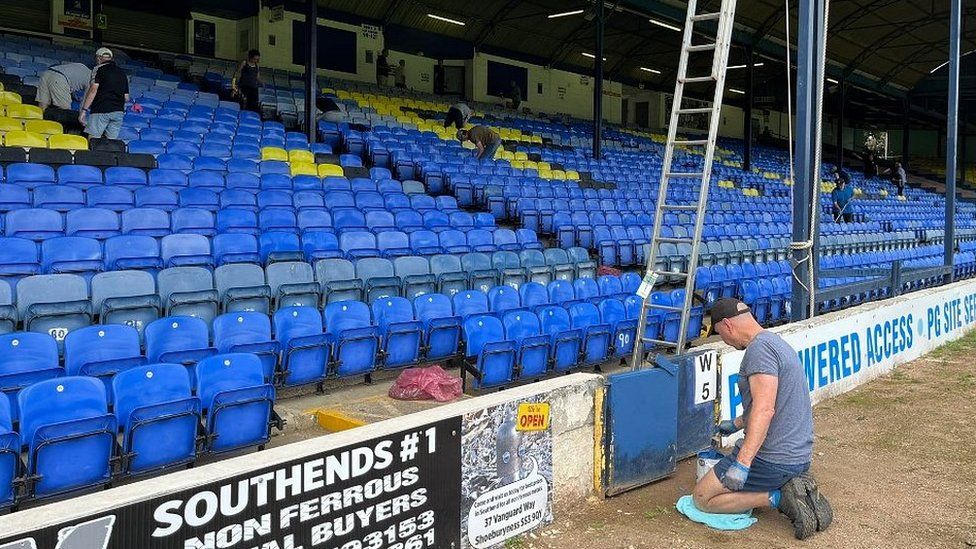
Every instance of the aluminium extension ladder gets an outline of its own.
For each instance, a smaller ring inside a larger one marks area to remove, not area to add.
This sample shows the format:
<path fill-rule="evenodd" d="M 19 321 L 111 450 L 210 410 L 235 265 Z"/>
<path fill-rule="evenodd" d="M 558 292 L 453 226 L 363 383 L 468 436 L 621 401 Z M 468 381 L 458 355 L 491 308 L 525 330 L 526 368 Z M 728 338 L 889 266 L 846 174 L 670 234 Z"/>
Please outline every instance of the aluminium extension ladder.
<path fill-rule="evenodd" d="M 737 0 L 723 0 L 719 12 L 697 14 L 697 0 L 689 0 L 683 34 L 682 44 L 658 196 L 655 213 L 653 235 L 650 241 L 646 275 L 640 292 L 644 298 L 636 335 L 631 366 L 636 370 L 643 366 L 644 343 L 673 348 L 678 355 L 684 350 L 687 340 L 687 331 L 694 298 L 695 277 L 707 203 L 712 164 L 716 145 L 735 10 Z M 679 312 L 681 316 L 677 341 L 667 341 L 646 337 L 647 317 L 651 310 L 663 311 L 665 315 Z M 681 307 L 651 303 L 650 292 L 657 277 L 684 279 L 685 292 L 684 301 Z M 678 244 L 690 244 L 691 250 L 683 272 L 658 270 L 657 266 L 660 245 L 665 243 Z M 695 212 L 695 229 L 692 237 L 668 237 L 661 234 L 667 212 Z M 694 180 L 700 183 L 697 205 L 667 203 L 670 180 Z M 707 139 L 677 139 L 677 133 L 681 118 L 691 115 L 705 115 L 709 117 Z M 705 151 L 701 171 L 684 172 L 671 170 L 676 146 L 696 151 Z M 685 84 L 698 84 L 714 88 L 711 107 L 691 108 L 683 107 Z M 693 52 L 713 52 L 710 74 L 688 76 L 689 57 Z M 715 41 L 694 44 L 695 24 L 704 21 L 716 21 Z"/>

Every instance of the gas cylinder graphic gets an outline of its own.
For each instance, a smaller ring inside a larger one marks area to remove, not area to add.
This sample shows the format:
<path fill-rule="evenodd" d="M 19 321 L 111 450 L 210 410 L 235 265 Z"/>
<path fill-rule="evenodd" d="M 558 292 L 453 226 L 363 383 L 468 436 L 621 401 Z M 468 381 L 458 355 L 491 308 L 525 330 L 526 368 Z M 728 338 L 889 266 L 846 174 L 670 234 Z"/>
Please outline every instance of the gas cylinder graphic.
<path fill-rule="evenodd" d="M 516 429 L 516 424 L 513 419 L 509 419 L 499 425 L 496 440 L 496 472 L 502 484 L 510 484 L 520 479 L 521 473 L 521 458 L 519 454 L 521 435 Z"/>

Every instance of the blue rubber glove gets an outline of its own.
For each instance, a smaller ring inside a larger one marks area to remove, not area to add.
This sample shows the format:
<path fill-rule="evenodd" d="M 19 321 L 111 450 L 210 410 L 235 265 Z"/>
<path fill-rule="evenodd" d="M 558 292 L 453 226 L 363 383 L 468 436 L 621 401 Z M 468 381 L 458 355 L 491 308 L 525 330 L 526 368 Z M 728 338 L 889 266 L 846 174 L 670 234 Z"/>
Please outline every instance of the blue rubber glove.
<path fill-rule="evenodd" d="M 747 480 L 750 469 L 737 461 L 728 468 L 722 479 L 720 479 L 722 485 L 732 491 L 738 491 L 742 490 Z"/>
<path fill-rule="evenodd" d="M 739 431 L 741 428 L 736 426 L 734 420 L 724 420 L 719 423 L 718 428 L 718 432 L 723 435 L 730 435 Z"/>

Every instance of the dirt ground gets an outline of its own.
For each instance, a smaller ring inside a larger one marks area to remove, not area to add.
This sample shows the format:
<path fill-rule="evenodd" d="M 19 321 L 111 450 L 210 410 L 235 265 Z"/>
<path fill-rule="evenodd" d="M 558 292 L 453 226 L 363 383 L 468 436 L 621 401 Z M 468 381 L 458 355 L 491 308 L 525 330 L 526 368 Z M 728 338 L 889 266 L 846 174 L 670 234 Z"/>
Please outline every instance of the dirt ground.
<path fill-rule="evenodd" d="M 836 517 L 830 529 L 803 542 L 794 539 L 788 519 L 772 510 L 757 511 L 758 522 L 747 530 L 733 533 L 716 531 L 689 521 L 673 509 L 678 496 L 691 493 L 695 473 L 693 460 L 684 461 L 673 478 L 605 501 L 594 499 L 574 517 L 560 516 L 547 529 L 507 543 L 507 548 L 564 549 L 605 548 L 691 548 L 725 546 L 741 548 L 963 548 L 976 546 L 976 405 L 976 332 L 866 385 L 815 407 L 815 453 L 813 471 L 825 495 L 831 500 Z"/>

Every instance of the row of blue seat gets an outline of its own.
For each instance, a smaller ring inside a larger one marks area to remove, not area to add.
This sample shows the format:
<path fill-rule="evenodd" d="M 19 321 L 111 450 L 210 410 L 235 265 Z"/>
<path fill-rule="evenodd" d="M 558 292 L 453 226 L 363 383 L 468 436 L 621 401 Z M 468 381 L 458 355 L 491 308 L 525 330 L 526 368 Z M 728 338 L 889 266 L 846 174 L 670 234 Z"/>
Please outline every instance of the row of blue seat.
<path fill-rule="evenodd" d="M 194 462 L 200 454 L 219 453 L 266 444 L 270 437 L 276 390 L 264 382 L 260 360 L 254 354 L 236 353 L 207 357 L 192 367 L 194 382 L 185 366 L 176 364 L 150 364 L 121 371 L 112 381 L 111 397 L 102 381 L 91 377 L 73 376 L 43 379 L 40 375 L 18 389 L 15 401 L 0 394 L 0 508 L 104 485 L 119 477 L 142 475 Z M 0 345 L 7 349 L 35 333 L 0 336 Z M 10 409 L 13 402 L 19 410 L 19 425 L 16 429 Z"/>

